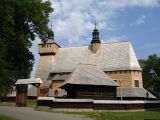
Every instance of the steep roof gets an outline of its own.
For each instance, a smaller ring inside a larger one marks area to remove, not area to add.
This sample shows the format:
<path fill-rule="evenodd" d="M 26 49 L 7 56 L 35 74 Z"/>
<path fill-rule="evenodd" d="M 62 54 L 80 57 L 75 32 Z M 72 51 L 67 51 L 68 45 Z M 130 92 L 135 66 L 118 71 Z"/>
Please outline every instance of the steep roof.
<path fill-rule="evenodd" d="M 53 80 L 66 80 L 67 79 L 69 75 L 60 75 L 58 74 L 54 76 L 50 79 Z"/>
<path fill-rule="evenodd" d="M 68 79 L 64 82 L 62 86 L 64 85 L 71 84 L 86 85 L 98 85 L 113 86 L 117 86 L 119 85 L 115 82 L 102 71 L 98 66 L 90 64 L 80 64 L 73 72 Z"/>
<path fill-rule="evenodd" d="M 93 54 L 89 46 L 74 47 L 60 48 L 55 57 L 55 60 L 54 60 L 51 72 L 53 73 L 66 72 L 72 72 L 77 66 L 77 65 L 81 63 L 94 64 L 98 65 L 103 71 L 108 71 L 127 70 L 141 70 L 141 69 L 138 62 L 136 57 L 132 46 L 130 42 L 126 41 L 128 42 L 116 42 L 101 44 L 99 51 L 95 54 Z"/>

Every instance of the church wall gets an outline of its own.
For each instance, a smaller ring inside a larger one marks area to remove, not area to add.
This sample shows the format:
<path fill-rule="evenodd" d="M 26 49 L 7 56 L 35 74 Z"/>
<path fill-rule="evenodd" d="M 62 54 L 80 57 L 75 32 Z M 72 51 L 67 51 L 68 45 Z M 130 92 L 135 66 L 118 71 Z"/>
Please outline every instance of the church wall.
<path fill-rule="evenodd" d="M 99 50 L 100 46 L 100 43 L 93 43 L 91 46 L 92 52 L 95 53 Z"/>
<path fill-rule="evenodd" d="M 143 85 L 142 72 L 140 71 L 133 71 L 131 72 L 132 78 L 132 84 L 134 88 L 135 86 L 135 80 L 139 80 L 139 87 L 143 87 Z"/>
<path fill-rule="evenodd" d="M 41 44 L 38 46 L 39 54 L 53 53 L 55 53 L 59 50 L 57 49 L 60 47 L 55 44 L 47 44 L 43 45 L 45 44 Z"/>
<path fill-rule="evenodd" d="M 138 80 L 139 82 L 139 87 L 143 87 L 142 79 L 142 75 L 141 71 L 109 71 L 111 72 L 107 72 L 105 73 L 119 84 L 121 85 L 119 86 L 126 87 L 135 87 L 135 82 L 133 81 Z"/>
<path fill-rule="evenodd" d="M 108 100 L 112 100 L 116 99 L 116 87 L 114 86 L 102 86 L 86 85 L 72 85 L 71 87 L 71 85 L 67 88 L 64 89 L 67 91 L 67 98 L 85 99 L 99 99 Z"/>
<path fill-rule="evenodd" d="M 52 89 L 55 90 L 59 88 L 62 84 L 64 81 L 65 80 L 56 80 L 52 81 Z"/>
<path fill-rule="evenodd" d="M 38 65 L 37 66 L 35 77 L 36 78 L 41 78 L 43 81 L 44 83 L 46 81 L 49 75 L 50 71 L 52 67 L 53 59 L 54 61 L 54 56 L 52 55 L 48 55 L 50 56 L 40 56 Z"/>

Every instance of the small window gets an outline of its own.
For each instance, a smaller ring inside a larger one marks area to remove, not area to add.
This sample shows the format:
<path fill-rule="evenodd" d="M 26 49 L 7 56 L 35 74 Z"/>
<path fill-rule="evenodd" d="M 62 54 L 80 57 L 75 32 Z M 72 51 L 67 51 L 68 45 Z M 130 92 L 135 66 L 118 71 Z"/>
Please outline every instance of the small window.
<path fill-rule="evenodd" d="M 134 83 L 135 83 L 135 87 L 139 87 L 139 80 L 135 80 Z"/>

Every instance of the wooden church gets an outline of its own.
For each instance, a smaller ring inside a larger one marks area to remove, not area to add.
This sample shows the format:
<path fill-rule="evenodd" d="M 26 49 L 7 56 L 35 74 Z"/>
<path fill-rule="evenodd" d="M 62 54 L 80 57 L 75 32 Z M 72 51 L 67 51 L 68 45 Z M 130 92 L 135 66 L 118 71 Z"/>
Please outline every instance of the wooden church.
<path fill-rule="evenodd" d="M 101 43 L 99 36 L 99 32 L 95 25 L 92 35 L 92 39 L 90 44 L 85 46 L 71 47 L 62 48 L 55 42 L 54 37 L 54 33 L 50 34 L 46 43 L 47 44 L 39 44 L 38 47 L 40 57 L 36 71 L 35 78 L 40 78 L 43 80 L 43 84 L 40 87 L 40 91 L 39 96 L 49 96 L 70 98 L 101 99 L 111 100 L 120 99 L 128 99 L 132 100 L 139 99 L 156 99 L 153 95 L 143 88 L 142 70 L 139 64 L 130 41 L 113 42 L 107 43 Z M 37 92 L 35 87 L 33 87 L 29 90 L 28 95 L 30 97 L 35 97 Z"/>

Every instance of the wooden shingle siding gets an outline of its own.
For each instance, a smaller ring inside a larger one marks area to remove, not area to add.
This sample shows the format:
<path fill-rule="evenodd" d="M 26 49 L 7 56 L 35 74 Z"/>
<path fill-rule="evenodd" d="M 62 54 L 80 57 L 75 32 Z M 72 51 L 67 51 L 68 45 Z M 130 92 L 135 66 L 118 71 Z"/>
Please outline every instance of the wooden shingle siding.
<path fill-rule="evenodd" d="M 117 81 L 118 84 L 123 87 L 131 87 L 131 88 L 135 87 L 134 80 L 139 80 L 139 87 L 142 88 L 143 86 L 142 75 L 141 71 L 116 71 L 116 75 L 115 72 L 111 71 L 112 72 L 105 72 L 106 74 L 107 75 L 112 78 L 112 79 Z M 121 81 L 121 85 L 120 84 Z"/>
<path fill-rule="evenodd" d="M 74 85 L 72 86 L 71 86 L 66 89 L 67 93 L 67 97 L 70 98 L 75 98 L 80 99 L 78 98 L 85 99 L 101 99 L 112 100 L 116 99 L 116 87 L 100 86 L 96 86 L 84 85 L 86 86 L 80 85 L 82 86 L 76 85 L 76 86 Z M 97 89 L 99 90 L 99 94 L 97 94 Z"/>
<path fill-rule="evenodd" d="M 64 81 L 65 80 L 56 80 L 52 81 L 52 89 L 55 90 L 59 88 L 62 84 Z"/>

